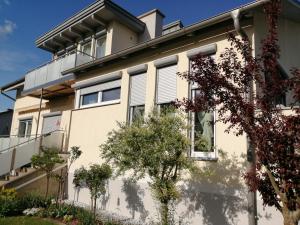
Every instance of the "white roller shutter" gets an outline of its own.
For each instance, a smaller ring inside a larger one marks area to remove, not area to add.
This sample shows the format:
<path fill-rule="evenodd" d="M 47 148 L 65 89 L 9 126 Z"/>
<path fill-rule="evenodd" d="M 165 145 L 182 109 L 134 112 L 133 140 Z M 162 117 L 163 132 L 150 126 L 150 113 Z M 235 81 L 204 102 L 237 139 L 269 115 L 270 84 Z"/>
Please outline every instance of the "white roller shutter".
<path fill-rule="evenodd" d="M 157 104 L 167 103 L 175 100 L 177 96 L 176 94 L 177 86 L 177 65 L 174 65 L 170 66 L 157 69 Z"/>
<path fill-rule="evenodd" d="M 96 85 L 84 88 L 81 89 L 81 95 L 89 94 L 92 93 L 101 91 L 115 88 L 120 87 L 121 87 L 121 79 L 113 81 L 103 83 Z"/>
<path fill-rule="evenodd" d="M 143 105 L 145 104 L 146 86 L 146 73 L 142 73 L 140 74 L 134 75 L 130 77 L 131 81 L 130 98 L 130 106 L 134 106 Z"/>

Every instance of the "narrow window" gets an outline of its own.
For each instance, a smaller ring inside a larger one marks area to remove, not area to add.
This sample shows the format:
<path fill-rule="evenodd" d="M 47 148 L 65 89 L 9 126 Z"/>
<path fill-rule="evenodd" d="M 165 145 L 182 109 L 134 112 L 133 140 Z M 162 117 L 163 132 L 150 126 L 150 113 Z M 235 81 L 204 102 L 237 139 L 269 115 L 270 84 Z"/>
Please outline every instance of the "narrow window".
<path fill-rule="evenodd" d="M 19 125 L 18 136 L 21 137 L 30 137 L 31 133 L 32 125 L 32 119 L 27 119 L 29 120 L 20 120 Z"/>
<path fill-rule="evenodd" d="M 192 115 L 192 132 L 191 136 L 192 142 L 191 156 L 193 157 L 200 158 L 216 158 L 215 139 L 215 113 L 214 111 L 210 111 L 208 112 L 193 112 Z M 192 90 L 192 96 L 194 99 L 198 92 L 200 91 L 198 90 Z"/>
<path fill-rule="evenodd" d="M 106 37 L 101 37 L 96 40 L 95 50 L 96 58 L 100 58 L 105 56 L 106 46 Z"/>
<path fill-rule="evenodd" d="M 81 51 L 85 54 L 91 56 L 92 45 L 91 42 L 88 42 L 84 44 L 83 43 Z"/>
<path fill-rule="evenodd" d="M 177 65 L 171 65 L 173 66 L 169 66 L 157 69 L 157 87 L 156 102 L 158 106 L 158 108 L 161 112 L 161 109 L 166 108 L 172 104 L 170 103 L 175 101 L 177 96 Z"/>
<path fill-rule="evenodd" d="M 140 118 L 144 116 L 145 110 L 145 105 L 146 85 L 146 73 L 139 73 L 141 74 L 131 75 L 130 78 L 130 92 L 129 107 L 129 121 L 130 123 L 134 122 L 137 118 Z"/>

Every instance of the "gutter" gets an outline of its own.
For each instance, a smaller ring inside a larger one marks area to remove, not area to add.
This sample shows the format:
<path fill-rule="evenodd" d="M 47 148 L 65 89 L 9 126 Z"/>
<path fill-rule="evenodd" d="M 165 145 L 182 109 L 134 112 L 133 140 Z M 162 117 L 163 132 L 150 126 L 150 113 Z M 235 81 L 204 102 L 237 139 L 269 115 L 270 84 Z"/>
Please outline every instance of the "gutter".
<path fill-rule="evenodd" d="M 232 18 L 232 10 L 227 12 L 219 15 L 192 25 L 181 29 L 177 31 L 159 37 L 140 44 L 124 50 L 118 52 L 85 64 L 79 66 L 62 72 L 63 75 L 70 73 L 76 73 L 94 66 L 100 65 L 107 62 L 114 60 L 118 58 L 126 57 L 130 54 L 143 50 L 149 47 L 154 47 L 163 42 L 179 37 L 190 34 L 196 31 Z M 240 13 L 254 8 L 263 5 L 271 0 L 260 0 L 240 7 L 235 10 L 239 10 Z M 239 26 L 239 22 L 235 25 Z"/>
<path fill-rule="evenodd" d="M 6 97 L 15 102 L 16 100 L 16 99 L 4 93 L 2 89 L 1 88 L 0 92 L 2 95 Z"/>

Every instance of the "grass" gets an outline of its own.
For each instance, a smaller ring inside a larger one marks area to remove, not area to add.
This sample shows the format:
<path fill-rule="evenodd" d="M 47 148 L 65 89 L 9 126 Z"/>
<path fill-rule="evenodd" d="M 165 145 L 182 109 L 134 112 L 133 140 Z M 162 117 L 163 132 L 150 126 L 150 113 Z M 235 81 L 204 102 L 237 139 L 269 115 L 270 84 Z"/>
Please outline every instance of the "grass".
<path fill-rule="evenodd" d="M 8 217 L 6 218 L 0 218 L 0 225 L 56 225 L 60 223 L 57 223 L 44 219 L 32 217 Z"/>

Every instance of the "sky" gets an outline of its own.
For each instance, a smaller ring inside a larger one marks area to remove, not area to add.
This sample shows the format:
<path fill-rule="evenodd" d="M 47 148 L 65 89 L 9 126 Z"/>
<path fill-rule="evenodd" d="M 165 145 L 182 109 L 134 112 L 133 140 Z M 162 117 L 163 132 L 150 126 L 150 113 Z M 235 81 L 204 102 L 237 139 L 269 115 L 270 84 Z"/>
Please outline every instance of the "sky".
<path fill-rule="evenodd" d="M 33 69 L 51 59 L 51 54 L 43 50 L 36 48 L 35 43 L 36 39 L 80 10 L 96 0 L 0 0 L 0 87 L 24 76 L 28 70 Z M 240 5 L 251 2 L 251 0 L 156 0 L 115 0 L 113 1 L 134 15 L 138 16 L 152 9 L 157 8 L 161 10 L 166 16 L 164 24 L 180 19 L 185 26 L 195 23 L 231 9 Z M 0 111 L 13 107 L 13 102 L 0 94 Z M 10 93 L 13 97 L 15 93 Z"/>

